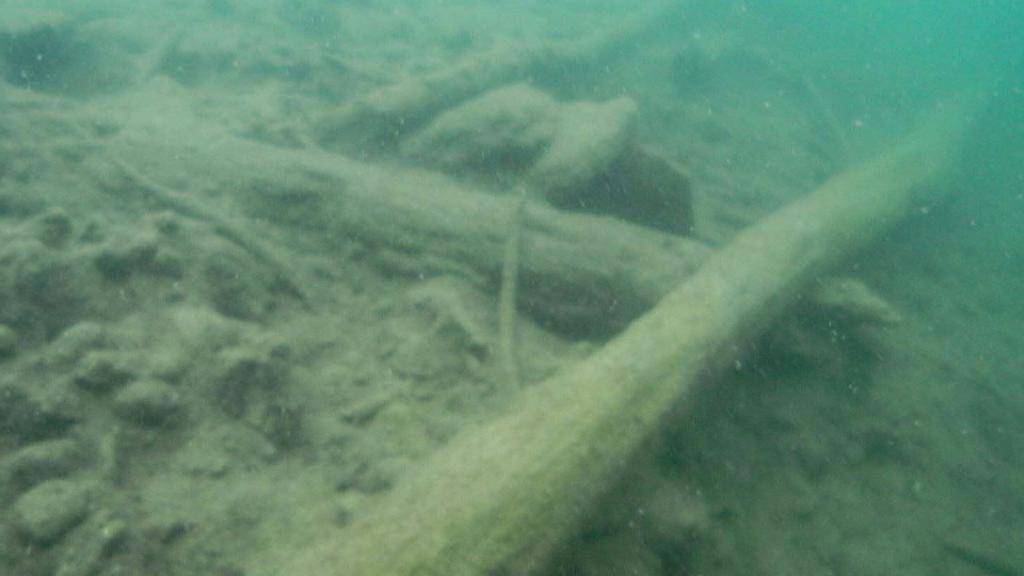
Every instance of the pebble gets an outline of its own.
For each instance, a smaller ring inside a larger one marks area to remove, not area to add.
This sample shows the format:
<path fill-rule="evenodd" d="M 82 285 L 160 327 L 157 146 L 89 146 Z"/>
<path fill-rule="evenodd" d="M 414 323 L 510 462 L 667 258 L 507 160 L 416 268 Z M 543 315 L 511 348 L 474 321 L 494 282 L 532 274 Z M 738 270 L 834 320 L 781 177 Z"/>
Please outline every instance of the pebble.
<path fill-rule="evenodd" d="M 184 276 L 185 270 L 185 263 L 181 256 L 170 251 L 162 249 L 156 253 L 148 267 L 148 271 L 154 274 L 164 276 L 173 279 L 180 279 Z"/>
<path fill-rule="evenodd" d="M 18 443 L 23 443 L 50 439 L 64 434 L 83 417 L 83 407 L 77 395 L 67 393 L 62 389 L 46 390 L 38 388 L 24 388 L 13 383 L 0 382 L 0 435 L 8 435 Z"/>
<path fill-rule="evenodd" d="M 110 246 L 100 251 L 95 257 L 94 264 L 105 279 L 112 281 L 124 281 L 135 272 L 141 271 L 151 265 L 159 249 L 155 242 L 147 241 L 141 241 L 124 246 Z"/>
<path fill-rule="evenodd" d="M 74 377 L 75 384 L 84 389 L 94 393 L 104 393 L 123 386 L 133 377 L 132 371 L 116 353 L 109 351 L 92 351 L 87 353 L 79 364 Z"/>
<path fill-rule="evenodd" d="M 66 476 L 75 470 L 82 462 L 82 451 L 77 441 L 69 439 L 61 439 L 34 443 L 14 453 L 4 464 L 2 475 L 10 480 L 16 490 L 21 492 L 46 481 Z"/>
<path fill-rule="evenodd" d="M 14 355 L 17 350 L 18 340 L 17 334 L 13 329 L 8 326 L 0 324 L 0 359 Z"/>
<path fill-rule="evenodd" d="M 106 510 L 100 510 L 95 513 L 78 529 L 71 534 L 62 545 L 62 549 L 58 559 L 55 576 L 93 576 L 102 572 L 104 565 L 109 562 L 109 558 L 123 548 L 128 537 L 128 527 L 125 521 Z"/>
<path fill-rule="evenodd" d="M 347 491 L 340 495 L 335 504 L 335 516 L 334 520 L 337 526 L 344 526 L 350 523 L 354 517 L 356 517 L 365 506 L 369 498 L 363 493 L 356 491 Z"/>
<path fill-rule="evenodd" d="M 47 212 L 40 217 L 35 223 L 37 229 L 36 234 L 37 238 L 45 245 L 51 248 L 60 248 L 65 246 L 72 235 L 73 227 L 71 220 L 65 212 L 59 209 L 55 209 Z"/>
<path fill-rule="evenodd" d="M 117 415 L 126 421 L 146 427 L 157 427 L 169 424 L 181 410 L 180 398 L 176 390 L 164 381 L 156 379 L 143 379 L 134 381 L 118 393 L 114 400 L 114 410 Z"/>
<path fill-rule="evenodd" d="M 63 366 L 76 362 L 89 352 L 107 347 L 111 344 L 111 339 L 106 329 L 99 323 L 88 321 L 83 321 L 65 329 L 49 348 L 48 363 L 55 366 Z"/>
<path fill-rule="evenodd" d="M 91 491 L 87 485 L 67 480 L 49 480 L 39 485 L 22 495 L 12 506 L 12 524 L 19 535 L 33 543 L 41 545 L 50 545 L 56 543 L 66 533 L 85 519 L 89 512 Z"/>

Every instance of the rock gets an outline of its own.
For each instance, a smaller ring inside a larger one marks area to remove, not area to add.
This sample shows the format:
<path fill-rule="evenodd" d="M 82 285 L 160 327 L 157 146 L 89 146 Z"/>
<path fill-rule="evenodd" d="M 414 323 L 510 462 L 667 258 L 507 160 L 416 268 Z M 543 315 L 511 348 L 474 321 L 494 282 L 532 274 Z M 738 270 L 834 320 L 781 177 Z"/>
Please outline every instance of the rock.
<path fill-rule="evenodd" d="M 257 73 L 264 77 L 293 83 L 298 77 L 310 77 L 316 69 L 308 59 L 298 57 L 292 49 L 282 47 L 280 39 L 238 31 L 231 34 L 223 34 L 223 23 L 214 20 L 203 25 L 199 23 L 186 34 L 162 45 L 154 62 L 154 73 L 172 79 L 183 87 L 190 88 L 209 82 L 219 85 L 225 82 L 244 82 L 252 74 Z M 296 10 L 288 9 L 289 15 Z M 324 20 L 315 21 L 322 24 Z"/>
<path fill-rule="evenodd" d="M 148 223 L 156 232 L 165 237 L 175 237 L 179 235 L 182 228 L 182 224 L 180 216 L 174 212 L 165 210 L 151 215 L 147 219 Z"/>
<path fill-rule="evenodd" d="M 177 384 L 197 363 L 195 356 L 189 354 L 188 350 L 183 347 L 173 344 L 167 344 L 154 347 L 147 350 L 144 372 L 172 384 Z"/>
<path fill-rule="evenodd" d="M 409 459 L 398 456 L 381 458 L 362 469 L 353 477 L 352 487 L 358 491 L 367 494 L 374 494 L 382 492 L 391 488 L 397 479 L 407 474 L 412 465 Z"/>
<path fill-rule="evenodd" d="M 523 181 L 558 208 L 613 215 L 626 220 L 680 234 L 690 234 L 693 222 L 691 190 L 686 174 L 667 159 L 636 145 L 634 136 L 637 112 L 636 104 L 630 98 L 622 97 L 604 103 L 582 102 L 562 104 L 527 84 L 516 84 L 496 89 L 446 112 L 402 144 L 401 151 L 404 156 L 459 175 L 470 174 L 495 180 L 502 189 L 510 182 Z"/>
<path fill-rule="evenodd" d="M 12 524 L 16 531 L 24 538 L 35 544 L 50 545 L 56 542 L 66 533 L 85 519 L 89 512 L 91 496 L 90 486 L 68 480 L 50 480 L 39 485 L 22 495 L 12 506 Z"/>
<path fill-rule="evenodd" d="M 544 152 L 554 136 L 559 106 L 551 97 L 525 84 L 515 84 L 494 90 L 442 114 L 424 129 L 404 142 L 400 148 L 403 155 L 437 167 L 463 172 L 468 170 L 481 174 L 494 174 L 500 172 L 518 172 L 526 169 Z"/>
<path fill-rule="evenodd" d="M 202 265 L 202 275 L 205 282 L 207 297 L 218 313 L 230 318 L 248 320 L 256 320 L 272 308 L 273 303 L 258 279 L 266 278 L 266 272 L 254 263 L 249 256 L 232 248 L 226 248 L 222 250 L 215 250 L 208 254 Z"/>
<path fill-rule="evenodd" d="M 354 490 L 347 490 L 340 495 L 335 503 L 335 523 L 339 526 L 343 526 L 349 524 L 361 511 L 365 507 L 369 497 L 364 493 Z"/>
<path fill-rule="evenodd" d="M 93 21 L 82 22 L 69 16 L 47 16 L 38 14 L 33 18 L 25 20 L 7 33 L 0 29 L 0 36 L 5 46 L 2 71 L 4 79 L 10 83 L 32 91 L 60 94 L 72 94 L 78 97 L 112 91 L 127 84 L 134 70 L 134 64 L 125 53 L 123 33 L 111 25 Z"/>
<path fill-rule="evenodd" d="M 16 491 L 23 491 L 46 481 L 69 475 L 83 463 L 83 452 L 78 442 L 70 439 L 61 439 L 34 443 L 14 453 L 5 463 L 0 476 L 8 478 Z"/>
<path fill-rule="evenodd" d="M 257 431 L 277 449 L 286 450 L 295 448 L 305 441 L 305 410 L 301 404 L 290 400 L 288 388 L 290 347 L 271 336 L 263 335 L 244 345 L 224 350 L 221 354 L 218 374 L 215 378 L 216 386 L 213 393 L 225 413 L 244 422 Z"/>
<path fill-rule="evenodd" d="M 254 405 L 259 404 L 269 396 L 279 396 L 287 381 L 287 366 L 271 351 L 260 350 L 258 346 L 242 346 L 225 350 L 220 357 L 221 364 L 215 394 L 222 409 L 229 415 L 240 418 L 246 415 Z"/>
<path fill-rule="evenodd" d="M 684 171 L 669 160 L 646 148 L 631 145 L 620 155 L 605 166 L 593 165 L 590 171 L 579 168 L 565 172 L 579 179 L 574 182 L 570 176 L 551 179 L 544 184 L 548 199 L 557 206 L 570 210 L 615 216 L 627 221 L 681 235 L 691 235 L 693 231 L 693 202 L 690 180 Z"/>
<path fill-rule="evenodd" d="M 669 79 L 678 91 L 685 94 L 690 94 L 706 86 L 714 80 L 721 69 L 720 57 L 712 54 L 704 48 L 699 46 L 688 46 L 675 55 L 671 63 L 669 73 Z"/>
<path fill-rule="evenodd" d="M 115 516 L 109 510 L 101 510 L 94 514 L 64 542 L 56 565 L 55 576 L 92 576 L 99 573 L 104 562 L 124 545 L 128 535 L 128 528 L 125 521 Z"/>
<path fill-rule="evenodd" d="M 122 282 L 126 280 L 134 273 L 151 269 L 158 252 L 158 246 L 156 242 L 151 240 L 144 240 L 135 242 L 126 246 L 115 245 L 105 247 L 95 257 L 94 264 L 104 278 L 110 281 Z"/>
<path fill-rule="evenodd" d="M 362 395 L 340 409 L 339 414 L 340 418 L 349 423 L 359 426 L 363 426 L 373 420 L 381 410 L 394 400 L 398 394 L 391 386 L 375 386 L 373 390 Z"/>
<path fill-rule="evenodd" d="M 181 256 L 176 253 L 163 249 L 159 249 L 148 266 L 147 271 L 155 275 L 163 276 L 173 279 L 179 279 L 183 277 L 185 272 L 185 263 Z"/>
<path fill-rule="evenodd" d="M 570 573 L 581 576 L 662 576 L 659 558 L 633 534 L 624 533 L 584 545 L 577 554 Z"/>
<path fill-rule="evenodd" d="M 306 410 L 300 405 L 290 403 L 275 401 L 266 404 L 254 424 L 267 440 L 277 448 L 284 450 L 295 449 L 306 441 L 305 419 Z"/>
<path fill-rule="evenodd" d="M 16 332 L 8 326 L 0 324 L 0 359 L 12 356 L 16 353 L 18 346 L 18 337 Z"/>
<path fill-rule="evenodd" d="M 813 369 L 820 373 L 836 375 L 847 372 L 853 363 L 860 367 L 871 364 L 884 355 L 890 346 L 885 336 L 888 330 L 902 321 L 901 313 L 859 279 L 848 277 L 830 277 L 821 280 L 809 290 L 807 296 L 794 312 L 777 323 L 776 327 L 767 333 L 761 345 L 761 365 L 786 370 L 802 370 Z"/>
<path fill-rule="evenodd" d="M 632 143 L 637 107 L 630 98 L 623 97 L 604 103 L 582 102 L 564 106 L 560 114 L 557 131 L 550 147 L 530 170 L 529 179 L 539 189 L 556 205 L 564 205 L 570 200 L 567 196 L 606 170 L 623 154 Z"/>
<path fill-rule="evenodd" d="M 390 311 L 377 340 L 375 351 L 386 364 L 392 378 L 416 383 L 407 393 L 420 400 L 425 400 L 449 392 L 454 388 L 479 376 L 487 360 L 493 356 L 490 327 L 493 326 L 493 308 L 478 288 L 463 280 L 445 276 L 424 281 L 387 305 Z M 364 420 L 356 412 L 350 422 Z M 383 385 L 377 388 L 386 393 L 387 387 Z M 357 400 L 356 406 L 364 402 Z"/>
<path fill-rule="evenodd" d="M 213 423 L 190 429 L 190 441 L 175 452 L 173 459 L 173 469 L 188 476 L 204 478 L 220 478 L 232 472 L 261 468 L 276 458 L 278 451 L 256 430 L 229 419 L 216 419 Z"/>
<path fill-rule="evenodd" d="M 641 503 L 643 514 L 636 524 L 646 544 L 663 558 L 684 555 L 696 548 L 707 539 L 711 524 L 708 510 L 703 500 L 694 489 L 669 480 L 662 480 L 651 487 L 643 497 Z"/>
<path fill-rule="evenodd" d="M 19 330 L 23 339 L 30 341 L 48 340 L 81 317 L 87 309 L 89 282 L 81 266 L 71 258 L 50 249 L 35 240 L 10 243 L 0 249 L 0 317 Z M 2 294 L 5 283 L 13 289 L 10 294 Z"/>
<path fill-rule="evenodd" d="M 33 226 L 36 238 L 46 246 L 50 248 L 57 249 L 62 248 L 67 245 L 73 231 L 73 227 L 70 219 L 64 211 L 59 209 L 53 209 L 48 211 L 34 221 Z"/>
<path fill-rule="evenodd" d="M 82 414 L 82 407 L 76 396 L 60 389 L 54 390 L 33 389 L 27 390 L 12 383 L 0 383 L 0 436 L 8 435 L 18 442 L 27 442 L 51 439 L 63 435 L 72 425 L 81 420 Z"/>
<path fill-rule="evenodd" d="M 70 20 L 69 16 L 61 12 L 42 9 L 37 5 L 17 4 L 10 7 L 5 13 L 4 21 L 0 25 L 0 36 L 5 38 L 16 35 L 30 33 L 41 28 L 66 26 Z"/>
<path fill-rule="evenodd" d="M 831 313 L 838 315 L 846 322 L 853 324 L 864 324 L 887 327 L 899 324 L 902 318 L 894 307 L 860 280 L 855 278 L 843 277 L 826 279 L 819 284 L 812 295 L 815 303 Z"/>
<path fill-rule="evenodd" d="M 76 385 L 89 392 L 102 394 L 123 386 L 133 377 L 133 371 L 118 353 L 111 351 L 92 351 L 85 355 L 76 370 L 73 380 Z"/>
<path fill-rule="evenodd" d="M 693 222 L 692 197 L 689 180 L 685 172 L 665 158 L 635 144 L 636 105 L 630 98 L 622 97 L 603 103 L 580 102 L 564 105 L 560 110 L 556 131 L 548 148 L 526 174 L 526 180 L 554 206 L 569 210 L 611 215 L 642 225 L 684 235 L 691 233 Z"/>
<path fill-rule="evenodd" d="M 181 404 L 177 391 L 165 382 L 155 379 L 141 379 L 133 382 L 118 393 L 114 399 L 114 412 L 125 421 L 148 427 L 159 427 L 170 423 L 178 416 L 181 410 Z"/>
<path fill-rule="evenodd" d="M 64 330 L 54 342 L 49 347 L 48 363 L 55 366 L 61 366 L 76 362 L 90 351 L 105 348 L 110 345 L 110 337 L 106 330 L 101 324 L 90 321 L 82 321 Z"/>
<path fill-rule="evenodd" d="M 623 482 L 623 490 L 610 497 L 605 506 L 595 514 L 591 531 L 596 534 L 607 534 L 611 540 L 626 535 L 643 543 L 643 555 L 650 554 L 657 556 L 660 566 L 669 574 L 688 574 L 696 550 L 709 554 L 715 549 L 711 539 L 712 520 L 706 505 L 698 490 L 676 477 L 665 475 L 649 462 L 640 462 L 636 473 Z"/>

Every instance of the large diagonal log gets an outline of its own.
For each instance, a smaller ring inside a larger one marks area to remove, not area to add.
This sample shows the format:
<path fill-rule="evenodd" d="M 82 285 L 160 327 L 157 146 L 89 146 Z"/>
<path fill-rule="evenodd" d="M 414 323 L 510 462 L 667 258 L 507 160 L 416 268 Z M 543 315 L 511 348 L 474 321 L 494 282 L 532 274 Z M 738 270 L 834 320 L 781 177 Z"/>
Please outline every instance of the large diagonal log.
<path fill-rule="evenodd" d="M 829 180 L 819 190 L 748 229 L 618 337 L 583 363 L 525 391 L 505 416 L 462 432 L 354 522 L 312 544 L 273 573 L 294 576 L 313 574 L 364 576 L 484 576 L 500 573 L 509 566 L 522 567 L 573 532 L 594 501 L 620 477 L 635 454 L 700 379 L 729 357 L 734 344 L 757 334 L 793 301 L 802 286 L 886 233 L 911 212 L 936 200 L 936 194 L 949 186 L 961 121 L 950 114 L 937 115 L 904 142 L 874 159 Z"/>

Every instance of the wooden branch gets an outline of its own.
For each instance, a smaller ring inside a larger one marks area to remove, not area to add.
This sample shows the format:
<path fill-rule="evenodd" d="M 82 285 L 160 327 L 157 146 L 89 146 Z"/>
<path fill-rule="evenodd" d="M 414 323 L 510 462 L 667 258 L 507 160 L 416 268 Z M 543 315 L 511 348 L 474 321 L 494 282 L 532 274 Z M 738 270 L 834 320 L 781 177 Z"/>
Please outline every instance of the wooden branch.
<path fill-rule="evenodd" d="M 248 233 L 240 226 L 193 201 L 154 181 L 117 157 L 113 157 L 108 160 L 127 177 L 139 198 L 154 207 L 168 210 L 180 216 L 208 223 L 217 234 L 235 244 L 268 269 L 275 275 L 275 283 L 286 293 L 294 297 L 309 311 L 310 305 L 308 297 L 296 282 L 294 273 L 256 236 Z"/>
<path fill-rule="evenodd" d="M 519 200 L 510 219 L 509 231 L 504 258 L 499 295 L 498 318 L 498 345 L 501 362 L 507 385 L 517 390 L 521 385 L 517 347 L 517 334 L 516 325 L 518 321 L 517 314 L 519 264 L 522 240 L 522 222 L 524 215 L 526 200 L 525 188 L 518 192 Z"/>
<path fill-rule="evenodd" d="M 620 56 L 649 28 L 662 22 L 668 12 L 675 7 L 660 8 L 622 23 L 618 28 L 573 41 L 540 43 L 527 45 L 499 45 L 486 52 L 467 57 L 451 66 L 413 76 L 346 102 L 333 111 L 318 119 L 315 129 L 317 140 L 327 148 L 363 153 L 393 149 L 401 137 L 420 127 L 430 118 L 464 100 L 504 83 L 554 76 L 564 77 L 568 70 L 577 69 Z"/>
<path fill-rule="evenodd" d="M 920 206 L 937 200 L 929 195 L 945 188 L 951 174 L 961 118 L 953 111 L 936 117 L 904 144 L 869 162 L 829 180 L 819 190 L 748 229 L 615 340 L 580 365 L 527 390 L 503 418 L 463 431 L 351 525 L 325 535 L 271 573 L 292 576 L 312 574 L 375 576 L 487 576 L 511 566 L 530 566 L 549 547 L 571 535 L 584 512 L 627 469 L 632 457 L 702 376 L 728 359 L 736 342 L 755 336 L 784 309 L 807 282 L 879 237 Z"/>
<path fill-rule="evenodd" d="M 328 246 L 345 241 L 361 243 L 365 257 L 386 267 L 406 266 L 408 274 L 429 275 L 460 268 L 486 280 L 497 294 L 508 242 L 508 215 L 517 211 L 515 193 L 504 196 L 480 193 L 434 172 L 356 162 L 333 154 L 304 150 L 286 150 L 228 137 L 204 134 L 198 126 L 186 142 L 179 135 L 147 129 L 110 143 L 109 155 L 121 158 L 119 173 L 126 164 L 147 175 L 147 181 L 176 182 L 186 173 L 203 182 L 203 188 L 227 196 L 254 220 L 287 227 L 293 234 L 316 237 L 318 244 Z M 612 218 L 565 213 L 533 200 L 523 211 L 517 290 L 520 310 L 551 326 L 575 333 L 612 334 L 654 305 L 666 292 L 695 271 L 711 250 L 690 239 L 638 227 Z M 193 191 L 193 205 L 201 201 L 201 191 Z M 254 228 L 247 236 L 260 236 Z"/>

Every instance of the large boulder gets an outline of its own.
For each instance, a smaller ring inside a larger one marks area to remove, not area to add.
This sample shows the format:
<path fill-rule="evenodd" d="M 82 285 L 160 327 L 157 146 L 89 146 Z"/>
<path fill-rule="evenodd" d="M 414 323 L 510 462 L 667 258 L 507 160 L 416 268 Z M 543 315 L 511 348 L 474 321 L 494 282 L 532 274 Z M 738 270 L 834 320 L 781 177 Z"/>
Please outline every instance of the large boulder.
<path fill-rule="evenodd" d="M 403 141 L 399 151 L 407 159 L 463 177 L 493 185 L 499 190 L 511 190 L 520 184 L 561 209 L 609 215 L 678 234 L 689 234 L 692 226 L 692 204 L 688 177 L 678 167 L 651 151 L 637 146 L 635 138 L 636 103 L 625 96 L 601 103 L 587 102 L 560 103 L 533 87 L 521 83 L 498 88 L 440 114 L 424 128 Z"/>
<path fill-rule="evenodd" d="M 400 152 L 406 157 L 443 169 L 486 176 L 499 176 L 503 173 L 518 172 L 528 169 L 550 145 L 555 136 L 560 107 L 550 96 L 525 84 L 514 84 L 494 90 L 440 115 L 426 127 L 402 143 Z"/>

